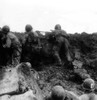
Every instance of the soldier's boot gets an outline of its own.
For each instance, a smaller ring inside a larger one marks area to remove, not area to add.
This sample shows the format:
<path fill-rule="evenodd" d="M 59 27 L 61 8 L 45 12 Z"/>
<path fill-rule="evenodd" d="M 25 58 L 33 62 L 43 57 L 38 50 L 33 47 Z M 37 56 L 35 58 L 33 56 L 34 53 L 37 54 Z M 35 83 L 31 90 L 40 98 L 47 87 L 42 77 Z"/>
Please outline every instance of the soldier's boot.
<path fill-rule="evenodd" d="M 64 45 L 66 53 L 65 52 L 67 60 L 71 62 L 72 60 L 71 53 L 69 49 L 70 45 L 68 41 L 65 39 L 65 41 Z"/>

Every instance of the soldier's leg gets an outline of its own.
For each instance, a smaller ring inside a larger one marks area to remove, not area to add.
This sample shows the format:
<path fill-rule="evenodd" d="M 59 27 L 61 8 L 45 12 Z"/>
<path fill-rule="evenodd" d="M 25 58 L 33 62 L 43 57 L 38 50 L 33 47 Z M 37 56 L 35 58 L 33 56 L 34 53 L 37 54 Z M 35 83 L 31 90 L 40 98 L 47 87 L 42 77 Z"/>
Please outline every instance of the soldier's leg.
<path fill-rule="evenodd" d="M 7 65 L 11 65 L 12 63 L 12 54 L 13 52 L 11 48 L 9 48 L 9 51 L 8 49 L 6 55 L 7 61 Z"/>
<path fill-rule="evenodd" d="M 22 60 L 24 62 L 31 62 L 32 52 L 32 47 L 30 43 L 28 43 L 24 46 L 23 50 L 23 54 L 21 55 L 23 55 Z"/>
<path fill-rule="evenodd" d="M 58 48 L 59 47 L 55 46 L 53 48 L 53 55 L 55 60 L 57 64 L 62 65 L 62 63 L 59 53 Z"/>
<path fill-rule="evenodd" d="M 70 47 L 70 45 L 67 39 L 65 39 L 64 46 L 65 46 L 66 56 L 68 61 L 72 61 L 71 53 L 69 49 Z"/>
<path fill-rule="evenodd" d="M 20 43 L 16 43 L 14 47 L 13 48 L 12 60 L 12 64 L 15 65 L 19 64 L 20 62 L 21 56 L 22 48 Z"/>

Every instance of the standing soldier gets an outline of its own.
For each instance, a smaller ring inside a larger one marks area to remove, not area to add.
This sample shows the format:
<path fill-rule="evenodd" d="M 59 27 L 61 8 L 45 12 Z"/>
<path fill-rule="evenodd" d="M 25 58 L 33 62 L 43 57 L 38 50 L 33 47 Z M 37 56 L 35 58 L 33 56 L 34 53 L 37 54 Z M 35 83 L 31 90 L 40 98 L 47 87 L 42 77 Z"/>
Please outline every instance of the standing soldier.
<path fill-rule="evenodd" d="M 66 58 L 69 62 L 70 61 L 72 60 L 69 48 L 70 46 L 69 42 L 67 38 L 68 37 L 67 33 L 63 30 L 61 29 L 61 25 L 57 24 L 56 26 L 55 24 L 55 29 L 56 30 L 52 31 L 52 37 L 53 35 L 52 40 L 53 40 L 52 43 L 54 44 L 53 49 L 54 56 L 59 64 L 62 64 L 62 61 L 59 54 L 60 51 L 57 50 L 62 47 L 63 48 L 63 52 L 62 50 L 64 56 L 66 56 Z"/>
<path fill-rule="evenodd" d="M 39 43 L 40 44 L 39 38 L 37 33 L 33 31 L 33 29 L 31 25 L 27 24 L 25 27 L 25 32 L 26 30 L 25 35 L 25 41 L 23 53 L 24 58 L 23 56 L 23 61 L 31 62 L 32 58 L 35 54 L 35 51 L 40 47 Z"/>
<path fill-rule="evenodd" d="M 29 24 L 28 23 L 25 27 L 25 36 L 24 34 L 25 38 L 25 42 L 27 38 L 29 33 L 32 32 L 33 29 L 31 25 Z"/>
<path fill-rule="evenodd" d="M 10 64 L 15 65 L 19 64 L 21 56 L 21 52 L 22 48 L 21 50 L 21 45 L 17 37 L 11 32 L 10 33 L 10 29 L 9 26 L 6 25 L 2 27 L 0 35 L 0 45 L 1 53 L 1 57 L 4 57 L 2 58 L 0 60 L 2 59 L 2 62 L 3 60 L 6 62 L 3 62 L 5 65 L 9 65 Z"/>

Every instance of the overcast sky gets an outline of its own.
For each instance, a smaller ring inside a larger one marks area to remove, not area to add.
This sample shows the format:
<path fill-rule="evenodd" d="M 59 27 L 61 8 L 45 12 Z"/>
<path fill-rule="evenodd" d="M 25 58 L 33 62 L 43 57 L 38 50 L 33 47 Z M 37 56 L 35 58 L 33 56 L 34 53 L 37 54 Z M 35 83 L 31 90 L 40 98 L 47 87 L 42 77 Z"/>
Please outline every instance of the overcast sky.
<path fill-rule="evenodd" d="M 27 24 L 31 24 L 35 30 L 48 31 L 51 29 L 54 29 L 55 24 L 61 24 L 62 28 L 68 32 L 72 33 L 77 32 L 83 32 L 83 31 L 91 33 L 92 32 L 97 32 L 97 0 L 0 0 L 0 24 L 1 28 L 3 25 L 9 25 L 11 29 L 11 31 L 17 31 L 21 32 L 24 31 L 26 23 Z"/>

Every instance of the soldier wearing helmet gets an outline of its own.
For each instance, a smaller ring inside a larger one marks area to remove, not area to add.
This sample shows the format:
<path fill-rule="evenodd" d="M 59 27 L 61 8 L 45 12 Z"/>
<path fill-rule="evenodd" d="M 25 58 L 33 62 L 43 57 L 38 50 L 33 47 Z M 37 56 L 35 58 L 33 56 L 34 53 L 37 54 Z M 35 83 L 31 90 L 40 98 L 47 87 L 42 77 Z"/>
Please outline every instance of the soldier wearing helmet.
<path fill-rule="evenodd" d="M 30 62 L 31 60 L 33 51 L 40 47 L 40 43 L 38 34 L 37 33 L 33 31 L 33 27 L 29 24 L 28 23 L 25 27 L 25 40 L 24 44 L 23 48 L 24 46 L 23 55 L 25 57 L 21 57 L 23 58 L 23 62 L 24 61 Z"/>
<path fill-rule="evenodd" d="M 85 94 L 81 95 L 79 98 L 79 100 L 97 100 L 97 96 L 94 92 L 95 86 L 95 81 L 93 79 L 89 78 L 85 79 L 82 85 L 83 88 L 85 92 Z"/>
<path fill-rule="evenodd" d="M 38 35 L 37 33 L 33 31 L 33 27 L 29 24 L 28 23 L 25 27 L 25 34 L 27 34 L 26 38 L 30 38 L 28 40 L 29 42 L 32 41 L 32 38 L 34 42 L 34 38 L 39 36 Z"/>
<path fill-rule="evenodd" d="M 27 32 L 31 32 L 33 29 L 31 25 L 29 24 L 28 23 L 25 27 L 25 31 Z"/>
<path fill-rule="evenodd" d="M 57 85 L 53 87 L 51 92 L 51 96 L 52 100 L 64 100 L 64 95 L 65 97 L 64 92 L 64 88 L 62 86 L 58 85 Z"/>
<path fill-rule="evenodd" d="M 21 53 L 21 45 L 17 37 L 11 32 L 10 33 L 10 29 L 9 26 L 6 25 L 2 27 L 0 37 L 0 48 L 2 52 L 1 53 L 1 59 L 0 59 L 2 62 L 2 63 L 6 65 L 9 64 L 17 65 L 20 61 Z"/>
<path fill-rule="evenodd" d="M 54 30 L 55 28 L 56 33 L 55 34 L 57 35 L 61 35 L 65 37 L 68 37 L 67 33 L 65 33 L 67 32 L 61 29 L 61 25 L 60 24 L 56 24 Z"/>
<path fill-rule="evenodd" d="M 70 45 L 68 40 L 68 36 L 67 33 L 63 30 L 61 29 L 61 25 L 60 24 L 56 24 L 54 28 L 56 29 L 54 30 L 52 30 L 52 31 L 49 38 L 50 38 L 50 42 L 54 45 L 53 48 L 54 58 L 55 56 L 56 62 L 59 62 L 57 63 L 62 64 L 62 58 L 60 58 L 60 55 L 58 51 L 58 46 L 59 48 L 62 44 L 62 48 L 64 48 L 64 58 L 65 56 L 67 61 L 72 61 L 70 50 L 69 51 Z M 64 62 L 65 62 L 65 61 L 64 60 Z"/>
<path fill-rule="evenodd" d="M 64 91 L 65 92 L 63 87 L 59 85 L 54 85 L 56 86 L 53 86 L 50 92 L 51 93 L 47 93 L 49 94 L 45 97 L 45 100 L 66 100 L 64 99 L 65 97 Z"/>
<path fill-rule="evenodd" d="M 56 24 L 55 26 L 55 30 L 61 30 L 61 25 L 60 24 Z"/>
<path fill-rule="evenodd" d="M 2 27 L 2 32 L 3 30 L 4 34 L 7 34 L 10 30 L 9 26 L 6 25 Z"/>
<path fill-rule="evenodd" d="M 25 33 L 27 33 L 27 34 L 31 32 L 32 32 L 32 34 L 36 35 L 34 36 L 38 36 L 38 34 L 37 33 L 33 31 L 33 27 L 29 24 L 28 23 L 25 27 Z"/>
<path fill-rule="evenodd" d="M 1 30 L 0 38 L 2 41 L 1 42 L 3 45 L 3 47 L 6 42 L 7 36 L 7 35 L 10 31 L 10 30 L 9 26 L 6 25 L 2 27 Z"/>
<path fill-rule="evenodd" d="M 70 91 L 66 90 L 60 85 L 57 85 L 53 87 L 50 94 L 47 98 L 46 100 L 79 100 L 79 97 L 74 93 Z"/>
<path fill-rule="evenodd" d="M 83 89 L 87 91 L 93 91 L 95 88 L 95 81 L 92 79 L 90 78 L 86 78 L 88 79 L 85 79 L 82 85 Z"/>

